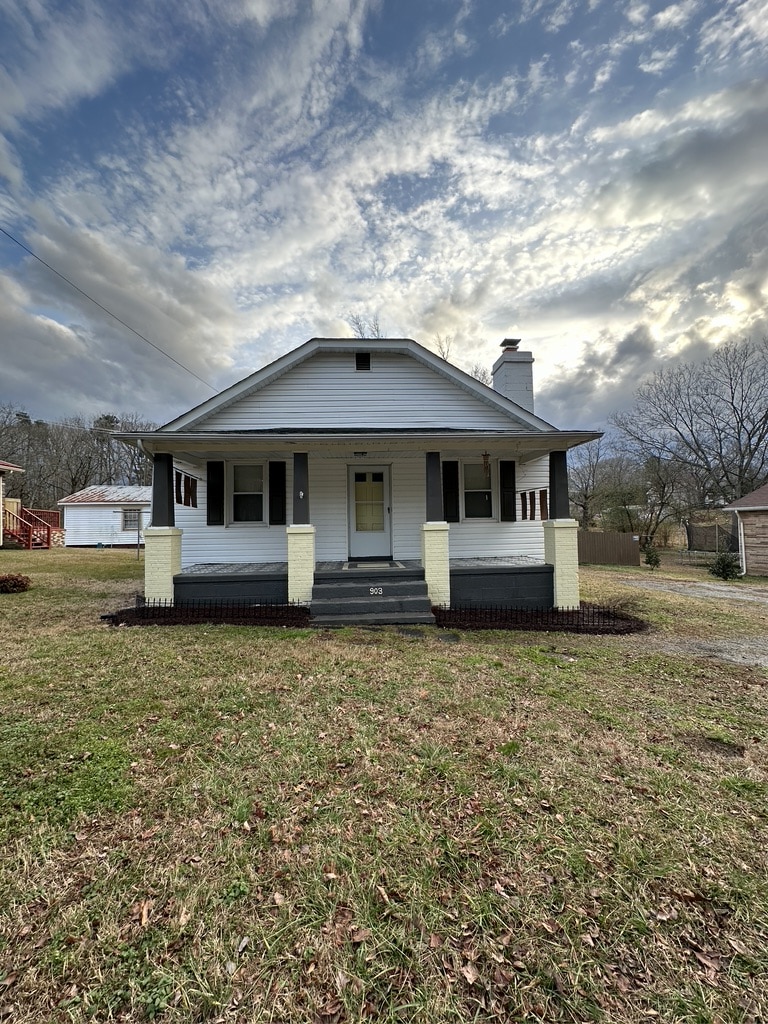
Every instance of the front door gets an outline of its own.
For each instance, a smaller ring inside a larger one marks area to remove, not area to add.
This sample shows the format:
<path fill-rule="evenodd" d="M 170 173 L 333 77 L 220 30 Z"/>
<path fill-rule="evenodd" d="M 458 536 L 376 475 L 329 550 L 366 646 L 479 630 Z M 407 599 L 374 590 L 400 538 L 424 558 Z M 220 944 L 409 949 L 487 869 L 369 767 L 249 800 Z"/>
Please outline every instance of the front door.
<path fill-rule="evenodd" d="M 348 493 L 349 497 L 349 558 L 392 558 L 389 466 L 350 466 L 349 471 Z"/>

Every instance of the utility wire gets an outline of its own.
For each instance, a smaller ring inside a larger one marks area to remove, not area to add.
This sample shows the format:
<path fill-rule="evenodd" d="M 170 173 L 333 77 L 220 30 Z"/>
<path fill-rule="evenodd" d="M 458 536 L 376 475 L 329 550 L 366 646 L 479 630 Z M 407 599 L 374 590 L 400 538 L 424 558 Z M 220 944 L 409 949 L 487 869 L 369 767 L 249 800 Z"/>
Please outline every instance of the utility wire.
<path fill-rule="evenodd" d="M 0 232 L 21 248 L 49 270 L 68 284 L 79 293 L 124 327 L 182 369 L 186 371 L 211 390 L 217 392 L 216 388 L 152 341 L 136 330 L 78 286 L 72 281 L 45 261 L 18 239 L 12 235 L 0 225 Z"/>

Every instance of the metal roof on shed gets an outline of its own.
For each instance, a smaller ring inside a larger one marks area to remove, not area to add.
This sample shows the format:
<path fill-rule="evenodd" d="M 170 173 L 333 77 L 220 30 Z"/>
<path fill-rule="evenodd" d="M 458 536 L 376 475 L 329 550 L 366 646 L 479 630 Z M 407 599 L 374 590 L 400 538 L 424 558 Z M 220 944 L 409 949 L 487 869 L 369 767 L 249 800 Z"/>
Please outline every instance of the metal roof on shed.
<path fill-rule="evenodd" d="M 152 487 L 148 486 L 91 486 L 59 500 L 58 505 L 71 504 L 151 504 Z"/>

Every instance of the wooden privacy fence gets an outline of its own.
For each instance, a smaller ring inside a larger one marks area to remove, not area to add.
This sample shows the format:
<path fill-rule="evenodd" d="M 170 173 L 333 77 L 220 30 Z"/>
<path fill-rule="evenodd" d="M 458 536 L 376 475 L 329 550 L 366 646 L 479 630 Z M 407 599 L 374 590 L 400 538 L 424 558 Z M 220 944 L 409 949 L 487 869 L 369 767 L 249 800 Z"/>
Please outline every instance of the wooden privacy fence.
<path fill-rule="evenodd" d="M 611 533 L 584 531 L 578 531 L 578 564 L 595 564 L 636 566 L 640 564 L 640 544 L 638 535 L 619 533 Z"/>

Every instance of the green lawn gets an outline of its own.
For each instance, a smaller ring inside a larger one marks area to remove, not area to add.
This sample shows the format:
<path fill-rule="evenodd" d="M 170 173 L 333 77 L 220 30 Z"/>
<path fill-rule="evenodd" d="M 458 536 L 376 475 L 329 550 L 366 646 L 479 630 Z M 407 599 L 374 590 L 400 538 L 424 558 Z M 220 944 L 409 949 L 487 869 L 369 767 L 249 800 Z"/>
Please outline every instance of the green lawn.
<path fill-rule="evenodd" d="M 765 605 L 716 602 L 630 588 L 624 577 L 649 577 L 648 568 L 583 571 L 584 597 L 627 602 L 653 625 L 650 633 L 621 637 L 400 629 L 321 631 L 210 626 L 113 628 L 98 617 L 132 602 L 144 568 L 132 550 L 14 552 L 0 550 L 0 571 L 30 575 L 32 590 L 0 597 L 0 1020 L 9 1022 L 130 1021 L 340 1022 L 607 1021 L 750 1022 L 768 1018 L 768 736 L 767 670 L 663 651 L 660 641 L 768 636 Z M 706 579 L 705 571 L 668 565 L 652 579 Z"/>

